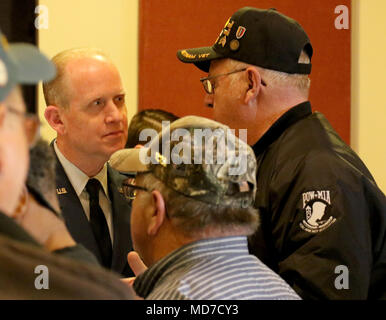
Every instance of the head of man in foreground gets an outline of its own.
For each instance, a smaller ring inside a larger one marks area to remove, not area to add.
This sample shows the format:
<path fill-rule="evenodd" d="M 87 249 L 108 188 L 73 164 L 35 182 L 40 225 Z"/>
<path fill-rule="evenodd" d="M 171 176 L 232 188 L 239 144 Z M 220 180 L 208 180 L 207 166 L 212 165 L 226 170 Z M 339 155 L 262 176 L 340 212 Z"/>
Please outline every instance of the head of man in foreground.
<path fill-rule="evenodd" d="M 233 283 L 234 288 L 244 285 L 244 281 L 249 282 L 251 291 L 243 295 L 237 290 L 234 296 L 221 293 L 221 286 L 240 271 L 236 266 L 244 259 L 249 269 L 257 271 L 261 267 L 285 287 L 285 293 L 279 292 L 289 298 L 297 297 L 282 280 L 254 257 L 248 254 L 246 237 L 256 230 L 259 220 L 258 212 L 253 206 L 256 189 L 256 162 L 252 149 L 243 141 L 235 137 L 228 127 L 217 122 L 200 117 L 188 116 L 175 121 L 161 132 L 146 148 L 120 150 L 113 155 L 109 163 L 121 172 L 136 174 L 135 181 L 124 183 L 125 194 L 133 199 L 131 218 L 131 229 L 134 248 L 150 268 L 135 280 L 134 287 L 140 296 L 150 299 L 222 299 L 226 298 L 243 299 L 262 298 L 261 286 L 266 281 L 255 274 Z M 181 290 L 179 286 L 174 284 L 192 280 L 192 288 L 200 281 L 194 277 L 189 280 L 189 275 L 204 273 L 214 267 L 213 273 L 208 273 L 203 283 L 214 285 L 206 292 L 198 292 L 194 289 Z M 222 276 L 220 282 L 216 279 L 225 269 L 227 274 Z M 182 270 L 180 263 L 186 263 Z M 202 257 L 200 252 L 206 252 Z"/>
<path fill-rule="evenodd" d="M 19 84 L 35 84 L 42 80 L 50 80 L 55 74 L 55 68 L 46 57 L 42 55 L 36 47 L 26 44 L 9 44 L 4 36 L 0 31 L 0 210 L 5 214 L 12 216 L 16 207 L 26 179 L 29 163 L 28 150 L 33 142 L 35 134 L 29 134 L 31 127 Z"/>
<path fill-rule="evenodd" d="M 199 117 L 190 116 L 174 122 L 160 133 L 151 143 L 148 148 L 134 149 L 125 149 L 114 153 L 109 163 L 117 170 L 124 173 L 136 173 L 135 183 L 126 186 L 125 192 L 135 190 L 132 213 L 132 235 L 135 249 L 149 267 L 169 252 L 181 245 L 199 239 L 239 234 L 248 235 L 256 229 L 258 222 L 258 212 L 252 206 L 255 193 L 255 180 L 256 160 L 250 147 L 230 133 L 227 127 L 214 121 Z M 170 140 L 165 139 L 170 134 Z"/>

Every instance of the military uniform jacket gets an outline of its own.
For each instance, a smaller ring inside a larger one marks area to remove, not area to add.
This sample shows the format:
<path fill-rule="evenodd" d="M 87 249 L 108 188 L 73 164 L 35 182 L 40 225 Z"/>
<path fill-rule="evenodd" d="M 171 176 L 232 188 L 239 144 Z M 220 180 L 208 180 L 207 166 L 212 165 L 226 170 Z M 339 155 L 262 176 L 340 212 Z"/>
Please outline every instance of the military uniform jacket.
<path fill-rule="evenodd" d="M 312 113 L 310 102 L 305 102 L 291 109 L 276 122 L 253 147 L 258 162 L 256 207 L 261 211 L 261 225 L 257 233 L 250 238 L 250 250 L 286 280 L 303 299 L 371 299 L 386 298 L 386 197 L 377 186 L 369 171 L 352 149 L 344 143 L 321 113 Z"/>
<path fill-rule="evenodd" d="M 130 232 L 130 217 L 131 207 L 120 192 L 121 182 L 125 177 L 108 165 L 107 171 L 108 173 L 108 183 L 109 197 L 112 205 L 113 225 L 114 231 L 113 252 L 111 269 L 116 272 L 120 273 L 124 276 L 134 276 L 127 262 L 127 256 L 128 252 L 133 250 L 132 247 Z M 94 254 L 100 262 L 101 257 L 97 243 L 94 236 L 89 222 L 85 214 L 81 203 L 59 160 L 57 158 L 56 175 L 56 181 L 58 198 L 62 214 L 65 220 L 67 227 L 75 241 L 81 244 Z"/>

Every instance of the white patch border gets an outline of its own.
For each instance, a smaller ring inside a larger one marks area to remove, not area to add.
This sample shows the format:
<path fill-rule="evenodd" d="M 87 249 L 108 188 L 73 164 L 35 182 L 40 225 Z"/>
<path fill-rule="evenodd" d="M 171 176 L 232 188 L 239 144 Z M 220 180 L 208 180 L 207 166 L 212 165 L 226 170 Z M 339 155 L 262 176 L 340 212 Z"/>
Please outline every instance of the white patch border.
<path fill-rule="evenodd" d="M 302 230 L 303 230 L 310 233 L 318 233 L 323 231 L 330 227 L 332 224 L 336 222 L 336 218 L 332 216 L 330 216 L 323 224 L 316 226 L 314 226 L 308 223 L 307 218 L 302 220 L 299 224 Z M 304 201 L 304 197 L 307 193 L 314 192 L 314 194 L 318 195 L 319 193 L 326 192 L 328 193 L 328 199 L 330 200 L 331 198 L 330 194 L 330 190 L 311 190 L 306 192 L 302 193 L 303 213 L 307 216 L 305 209 L 310 201 L 316 200 L 315 201 L 315 202 L 319 200 L 320 200 L 326 203 L 330 206 L 331 206 L 331 201 L 327 201 L 325 199 L 318 197 L 313 198 L 310 200 L 306 202 Z"/>

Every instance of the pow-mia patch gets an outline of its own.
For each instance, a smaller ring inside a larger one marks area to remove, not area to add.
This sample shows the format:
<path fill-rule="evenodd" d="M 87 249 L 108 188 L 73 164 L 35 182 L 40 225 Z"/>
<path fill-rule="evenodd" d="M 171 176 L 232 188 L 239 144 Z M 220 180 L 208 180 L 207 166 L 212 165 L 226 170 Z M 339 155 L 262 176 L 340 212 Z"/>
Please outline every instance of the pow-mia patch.
<path fill-rule="evenodd" d="M 305 218 L 300 224 L 300 226 L 304 231 L 312 233 L 317 233 L 322 231 L 326 229 L 333 224 L 337 219 L 329 214 L 331 206 L 330 190 L 324 190 L 320 191 L 312 191 L 306 192 L 302 194 L 303 208 L 305 214 Z"/>

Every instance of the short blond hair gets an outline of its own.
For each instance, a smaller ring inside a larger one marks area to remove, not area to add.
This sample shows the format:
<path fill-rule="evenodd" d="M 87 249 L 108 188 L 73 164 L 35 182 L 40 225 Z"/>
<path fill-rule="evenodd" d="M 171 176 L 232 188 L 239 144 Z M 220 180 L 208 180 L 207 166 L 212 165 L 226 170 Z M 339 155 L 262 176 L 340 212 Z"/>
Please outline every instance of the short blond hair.
<path fill-rule="evenodd" d="M 52 105 L 65 108 L 68 106 L 70 96 L 68 79 L 66 76 L 66 67 L 69 62 L 74 60 L 93 57 L 100 56 L 107 60 L 111 62 L 111 59 L 101 50 L 97 48 L 77 48 L 63 51 L 59 53 L 52 58 L 52 61 L 55 65 L 57 70 L 57 74 L 55 78 L 51 81 L 43 84 L 43 90 L 45 101 L 47 106 Z"/>

